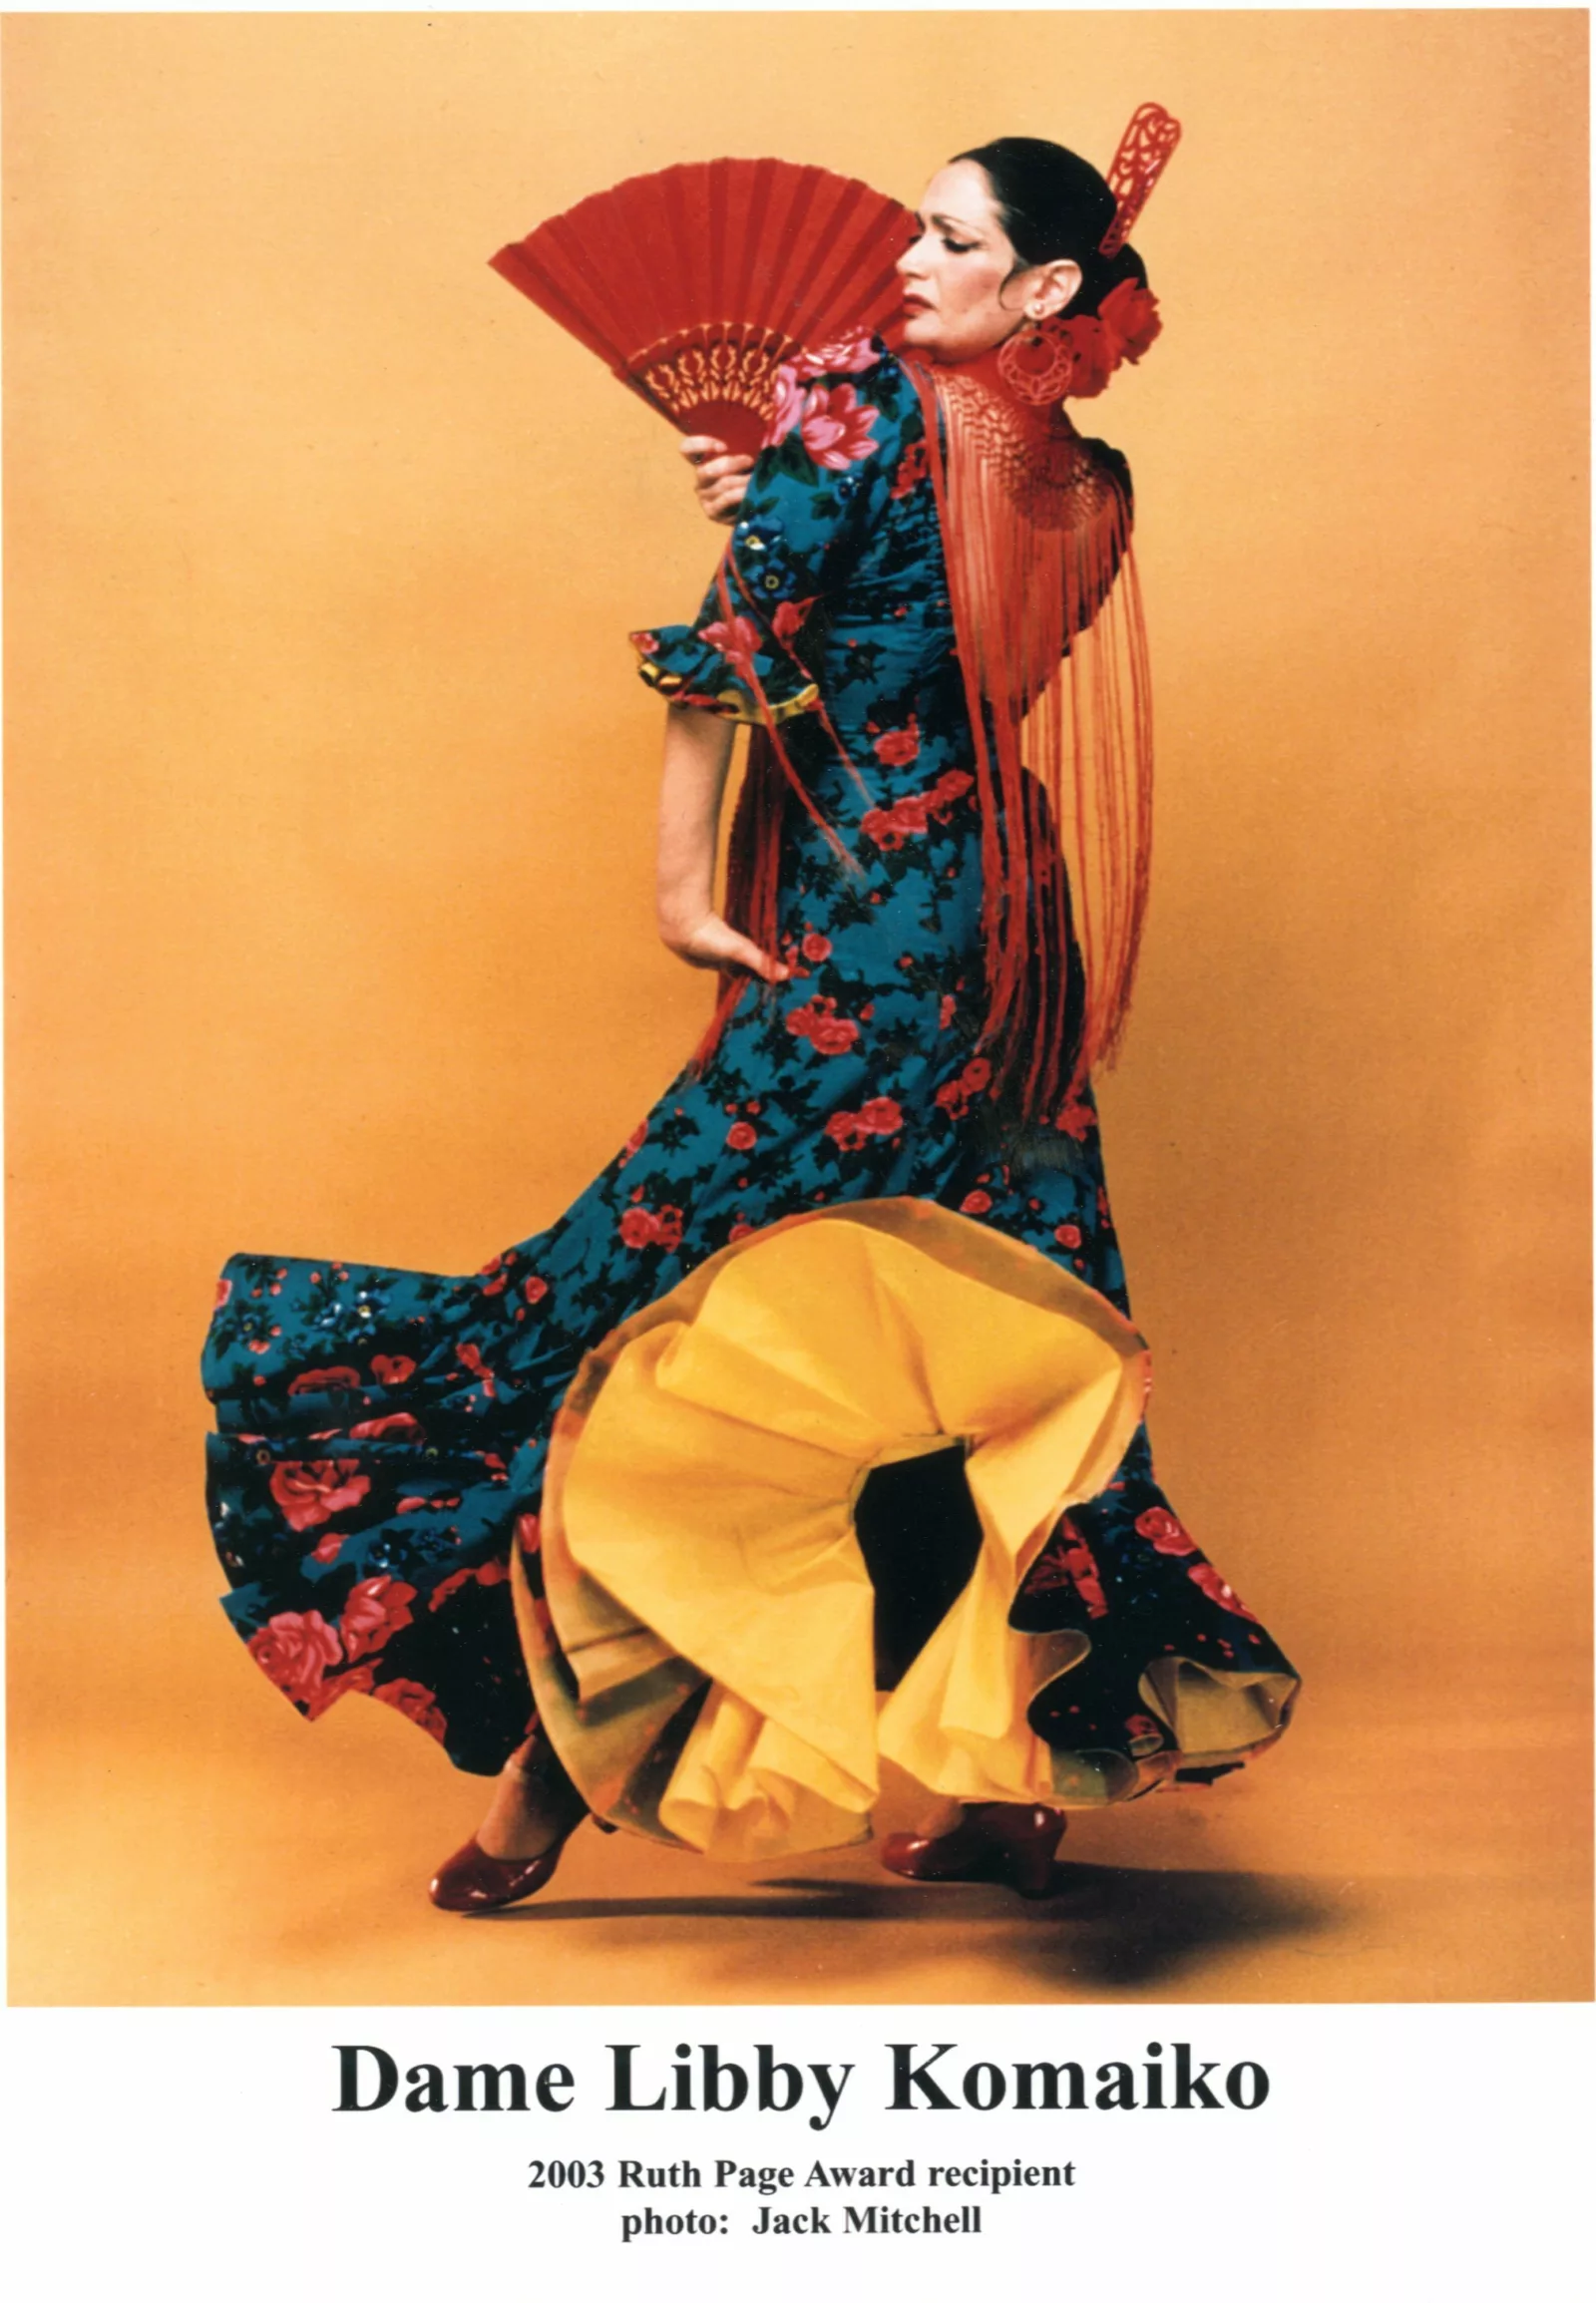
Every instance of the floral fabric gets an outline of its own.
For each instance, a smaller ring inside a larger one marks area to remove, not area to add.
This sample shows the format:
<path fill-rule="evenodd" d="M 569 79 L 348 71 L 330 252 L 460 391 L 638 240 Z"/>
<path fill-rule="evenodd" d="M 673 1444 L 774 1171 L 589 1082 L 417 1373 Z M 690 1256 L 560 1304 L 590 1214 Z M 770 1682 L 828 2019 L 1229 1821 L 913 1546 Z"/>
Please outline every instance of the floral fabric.
<path fill-rule="evenodd" d="M 823 823 L 792 801 L 784 829 L 779 935 L 791 981 L 746 989 L 703 1074 L 682 1073 L 594 1183 L 550 1229 L 507 1250 L 470 1279 L 324 1261 L 237 1256 L 223 1273 L 203 1365 L 219 1428 L 209 1442 L 209 1501 L 233 1622 L 271 1681 L 310 1719 L 353 1690 L 394 1706 L 436 1737 L 459 1766 L 493 1772 L 528 1731 L 531 1706 L 506 1566 L 517 1517 L 538 1513 L 551 1417 L 587 1348 L 724 1245 L 796 1212 L 843 1201 L 918 1195 L 1025 1242 L 1127 1309 L 1090 1093 L 1024 1126 L 994 1104 L 991 1059 L 976 1046 L 986 1004 L 980 931 L 982 861 L 968 722 L 919 403 L 897 362 L 862 343 L 822 373 L 790 376 L 717 577 L 695 622 L 634 635 L 644 679 L 672 699 L 748 721 L 771 715 Z M 1145 1756 L 1171 1741 L 1139 1691 L 1151 1665 L 1181 1655 L 1226 1670 L 1290 1672 L 1289 1665 L 1169 1509 L 1139 1433 L 1110 1489 L 1062 1523 L 1018 1594 L 1016 1627 L 1087 1632 L 1088 1659 L 1042 1692 L 1031 1723 L 1053 1747 Z"/>

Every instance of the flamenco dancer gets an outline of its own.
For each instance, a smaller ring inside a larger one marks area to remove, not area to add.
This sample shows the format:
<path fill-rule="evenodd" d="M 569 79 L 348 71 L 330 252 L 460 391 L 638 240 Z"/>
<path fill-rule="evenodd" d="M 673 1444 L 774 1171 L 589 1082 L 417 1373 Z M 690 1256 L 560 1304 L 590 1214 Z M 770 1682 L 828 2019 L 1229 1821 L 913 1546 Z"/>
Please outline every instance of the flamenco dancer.
<path fill-rule="evenodd" d="M 1182 1525 L 1155 1481 L 1142 1415 L 1147 1380 L 1105 1190 L 1091 1081 L 1123 1031 L 1147 890 L 1151 728 L 1125 461 L 1065 415 L 1151 346 L 1159 318 L 1128 234 L 1179 131 L 1153 106 L 1135 117 L 1108 178 L 1057 145 L 1002 138 L 944 166 L 914 219 L 860 186 L 768 161 L 672 170 L 586 202 L 494 261 L 688 433 L 701 505 L 733 529 L 697 622 L 633 634 L 642 676 L 667 703 L 658 846 L 658 928 L 671 952 L 722 978 L 707 1040 L 598 1179 L 556 1223 L 467 1278 L 244 1255 L 226 1265 L 206 1350 L 210 1510 L 234 1624 L 268 1678 L 311 1720 L 354 1691 L 405 1713 L 464 1769 L 497 1777 L 488 1813 L 430 1884 L 443 1909 L 480 1914 L 535 1893 L 584 1817 L 723 1860 L 766 1860 L 867 1839 L 884 1755 L 923 1784 L 937 1811 L 879 1849 L 895 1873 L 1049 1893 L 1066 1812 L 1225 1772 L 1278 1739 L 1297 1687 L 1287 1660 Z M 612 313 L 627 297 L 620 223 L 709 218 L 682 242 L 723 251 L 723 276 L 689 286 L 697 310 L 652 315 L 624 350 Z M 736 725 L 751 729 L 723 912 L 712 891 L 717 829 Z M 780 267 L 808 282 L 809 311 L 774 318 Z"/>

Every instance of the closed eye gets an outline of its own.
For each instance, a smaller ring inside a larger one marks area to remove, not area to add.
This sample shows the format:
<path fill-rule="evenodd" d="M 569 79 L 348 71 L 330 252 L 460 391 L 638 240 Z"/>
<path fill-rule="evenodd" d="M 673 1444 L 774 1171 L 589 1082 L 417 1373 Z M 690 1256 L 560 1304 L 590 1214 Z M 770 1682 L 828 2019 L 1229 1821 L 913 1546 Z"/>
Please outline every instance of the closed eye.
<path fill-rule="evenodd" d="M 971 252 L 979 245 L 979 241 L 963 241 L 954 236 L 947 219 L 936 216 L 929 221 L 917 212 L 913 218 L 919 236 L 924 236 L 934 225 L 945 247 L 952 252 L 960 254 Z"/>

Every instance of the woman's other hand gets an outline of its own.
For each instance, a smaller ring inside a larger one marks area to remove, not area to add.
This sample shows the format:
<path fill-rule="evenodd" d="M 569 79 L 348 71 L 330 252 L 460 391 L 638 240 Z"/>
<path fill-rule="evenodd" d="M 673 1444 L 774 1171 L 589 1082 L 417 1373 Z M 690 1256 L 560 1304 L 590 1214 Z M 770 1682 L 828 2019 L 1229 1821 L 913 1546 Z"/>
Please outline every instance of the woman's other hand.
<path fill-rule="evenodd" d="M 709 912 L 690 925 L 660 916 L 660 936 L 667 948 L 691 966 L 716 969 L 741 968 L 769 983 L 785 981 L 791 972 L 787 965 L 763 951 L 714 912 Z"/>
<path fill-rule="evenodd" d="M 709 520 L 722 524 L 733 524 L 745 496 L 753 462 L 751 456 L 729 454 L 724 442 L 709 436 L 692 436 L 680 441 L 680 451 L 694 469 L 693 487 L 700 507 Z"/>

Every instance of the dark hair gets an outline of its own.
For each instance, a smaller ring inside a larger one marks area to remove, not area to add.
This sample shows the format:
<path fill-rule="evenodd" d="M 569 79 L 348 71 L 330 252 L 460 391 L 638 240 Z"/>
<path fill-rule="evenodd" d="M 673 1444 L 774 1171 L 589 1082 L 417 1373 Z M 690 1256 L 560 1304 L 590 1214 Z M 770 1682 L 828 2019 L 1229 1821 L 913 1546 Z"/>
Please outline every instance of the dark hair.
<path fill-rule="evenodd" d="M 1075 314 L 1094 314 L 1103 297 L 1124 278 L 1146 285 L 1146 266 L 1128 244 L 1110 258 L 1100 254 L 1100 242 L 1114 219 L 1117 202 L 1104 178 L 1090 164 L 1061 146 L 1035 138 L 1005 137 L 954 157 L 980 166 L 987 176 L 1000 219 L 1017 257 L 1016 269 L 1067 259 L 1080 267 L 1083 284 L 1066 309 Z"/>

